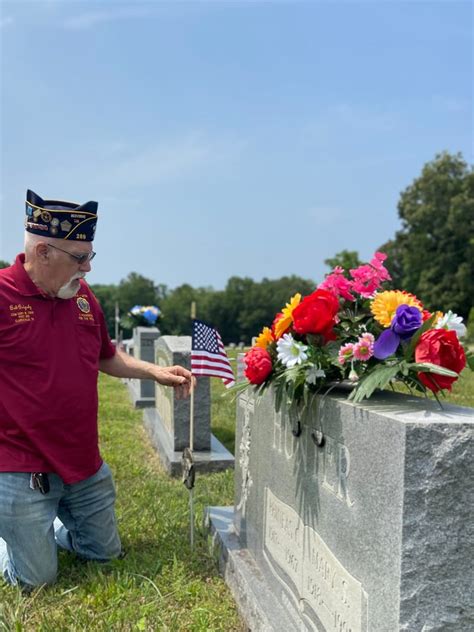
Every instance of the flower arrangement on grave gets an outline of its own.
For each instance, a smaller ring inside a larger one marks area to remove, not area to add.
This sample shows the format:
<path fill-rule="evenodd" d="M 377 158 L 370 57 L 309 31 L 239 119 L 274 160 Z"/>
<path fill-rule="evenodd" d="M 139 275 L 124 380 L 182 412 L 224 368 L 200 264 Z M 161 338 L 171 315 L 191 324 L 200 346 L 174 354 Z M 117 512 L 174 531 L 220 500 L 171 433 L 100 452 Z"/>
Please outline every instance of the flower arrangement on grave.
<path fill-rule="evenodd" d="M 161 310 L 156 306 L 147 306 L 135 305 L 128 313 L 127 315 L 131 321 L 133 327 L 140 326 L 146 327 L 150 327 L 155 326 L 156 323 L 161 314 Z"/>
<path fill-rule="evenodd" d="M 307 404 L 311 395 L 324 392 L 338 384 L 352 385 L 349 397 L 357 402 L 370 397 L 376 389 L 384 389 L 393 385 L 397 381 L 406 385 L 411 392 L 432 393 L 438 400 L 438 393 L 450 389 L 467 363 L 474 371 L 474 355 L 466 350 L 460 340 L 466 331 L 462 318 L 451 312 L 428 311 L 418 297 L 404 290 L 383 289 L 391 277 L 384 263 L 387 255 L 377 252 L 369 263 L 347 271 L 337 266 L 309 296 L 295 294 L 275 317 L 271 326 L 264 327 L 255 344 L 245 355 L 245 377 L 260 393 L 271 384 L 275 387 L 277 410 L 285 397 L 289 404 Z"/>

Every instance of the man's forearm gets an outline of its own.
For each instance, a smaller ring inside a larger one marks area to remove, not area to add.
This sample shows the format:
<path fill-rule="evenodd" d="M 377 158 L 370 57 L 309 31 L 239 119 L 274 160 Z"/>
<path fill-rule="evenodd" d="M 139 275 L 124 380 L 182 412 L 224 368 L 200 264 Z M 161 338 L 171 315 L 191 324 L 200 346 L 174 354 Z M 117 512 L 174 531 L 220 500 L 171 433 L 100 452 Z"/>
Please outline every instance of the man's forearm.
<path fill-rule="evenodd" d="M 155 379 L 156 373 L 160 370 L 158 366 L 151 363 L 139 360 L 119 350 L 117 350 L 115 355 L 111 358 L 107 359 L 102 359 L 99 364 L 99 369 L 103 372 L 115 377 L 122 378 L 149 379 Z"/>

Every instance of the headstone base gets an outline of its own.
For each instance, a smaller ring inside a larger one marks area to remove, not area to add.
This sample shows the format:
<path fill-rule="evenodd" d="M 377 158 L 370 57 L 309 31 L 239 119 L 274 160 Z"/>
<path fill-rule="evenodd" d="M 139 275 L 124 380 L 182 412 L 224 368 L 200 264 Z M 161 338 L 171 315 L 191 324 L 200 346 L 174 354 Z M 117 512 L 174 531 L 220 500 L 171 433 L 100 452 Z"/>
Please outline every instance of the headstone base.
<path fill-rule="evenodd" d="M 172 476 L 180 476 L 182 472 L 182 466 L 181 461 L 182 455 L 182 451 L 175 451 L 169 432 L 164 424 L 155 408 L 146 408 L 143 413 L 144 424 L 153 445 L 157 451 L 162 464 L 166 472 Z M 229 468 L 234 468 L 234 457 L 215 436 L 211 434 L 211 447 L 210 451 L 194 451 L 193 455 L 196 472 L 215 472 L 225 470 Z"/>
<path fill-rule="evenodd" d="M 230 589 L 240 614 L 251 632 L 287 632 L 301 630 L 301 623 L 291 617 L 291 608 L 295 608 L 290 602 L 284 603 L 279 599 L 280 595 L 271 591 L 260 569 L 247 549 L 243 548 L 234 528 L 234 507 L 207 507 L 205 517 L 205 527 L 208 533 L 208 538 L 211 551 L 219 566 L 219 570 Z"/>
<path fill-rule="evenodd" d="M 155 396 L 149 397 L 144 396 L 140 393 L 141 389 L 141 380 L 130 379 L 125 381 L 129 394 L 130 399 L 135 409 L 150 408 L 155 406 Z"/>

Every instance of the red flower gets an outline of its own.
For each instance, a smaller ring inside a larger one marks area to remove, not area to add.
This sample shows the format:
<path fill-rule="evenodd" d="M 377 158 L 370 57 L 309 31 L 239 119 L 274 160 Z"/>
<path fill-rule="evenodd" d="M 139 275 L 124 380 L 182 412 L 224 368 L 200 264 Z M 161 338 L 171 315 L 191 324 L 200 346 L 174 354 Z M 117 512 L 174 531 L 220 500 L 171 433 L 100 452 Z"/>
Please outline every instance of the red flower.
<path fill-rule="evenodd" d="M 293 328 L 297 334 L 322 334 L 327 339 L 334 339 L 333 336 L 332 328 L 336 322 L 336 317 L 339 307 L 339 303 L 337 297 L 332 293 L 323 289 L 319 289 L 308 296 L 304 298 L 298 306 L 293 311 Z"/>
<path fill-rule="evenodd" d="M 454 371 L 459 374 L 466 365 L 466 360 L 464 351 L 458 339 L 457 335 L 454 330 L 438 329 L 430 329 L 422 334 L 415 350 L 415 358 L 416 362 L 428 362 Z M 420 372 L 418 376 L 421 382 L 428 388 L 434 392 L 444 389 L 451 390 L 452 385 L 457 378 L 430 373 Z"/>
<path fill-rule="evenodd" d="M 269 353 L 264 349 L 260 347 L 254 347 L 245 354 L 244 361 L 246 366 L 245 371 L 245 375 L 250 383 L 258 385 L 262 383 L 268 376 L 272 370 L 272 362 Z"/>

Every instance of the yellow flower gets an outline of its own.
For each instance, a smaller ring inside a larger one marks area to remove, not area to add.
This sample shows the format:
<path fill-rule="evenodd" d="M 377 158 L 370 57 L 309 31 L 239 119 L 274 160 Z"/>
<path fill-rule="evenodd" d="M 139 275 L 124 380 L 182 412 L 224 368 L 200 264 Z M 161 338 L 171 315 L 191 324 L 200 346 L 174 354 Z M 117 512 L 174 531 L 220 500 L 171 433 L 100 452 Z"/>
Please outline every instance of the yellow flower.
<path fill-rule="evenodd" d="M 392 321 L 398 307 L 403 304 L 418 308 L 421 313 L 423 312 L 423 307 L 420 301 L 413 295 L 407 292 L 404 292 L 397 290 L 385 291 L 377 294 L 373 300 L 370 308 L 375 320 L 385 327 L 390 327 Z"/>
<path fill-rule="evenodd" d="M 255 346 L 260 347 L 266 349 L 270 343 L 274 341 L 273 335 L 270 328 L 264 327 L 262 331 L 256 339 Z"/>
<path fill-rule="evenodd" d="M 282 310 L 283 316 L 279 319 L 275 325 L 275 338 L 278 340 L 286 331 L 293 321 L 292 313 L 294 309 L 298 306 L 301 301 L 301 293 L 296 293 L 290 300 Z"/>

